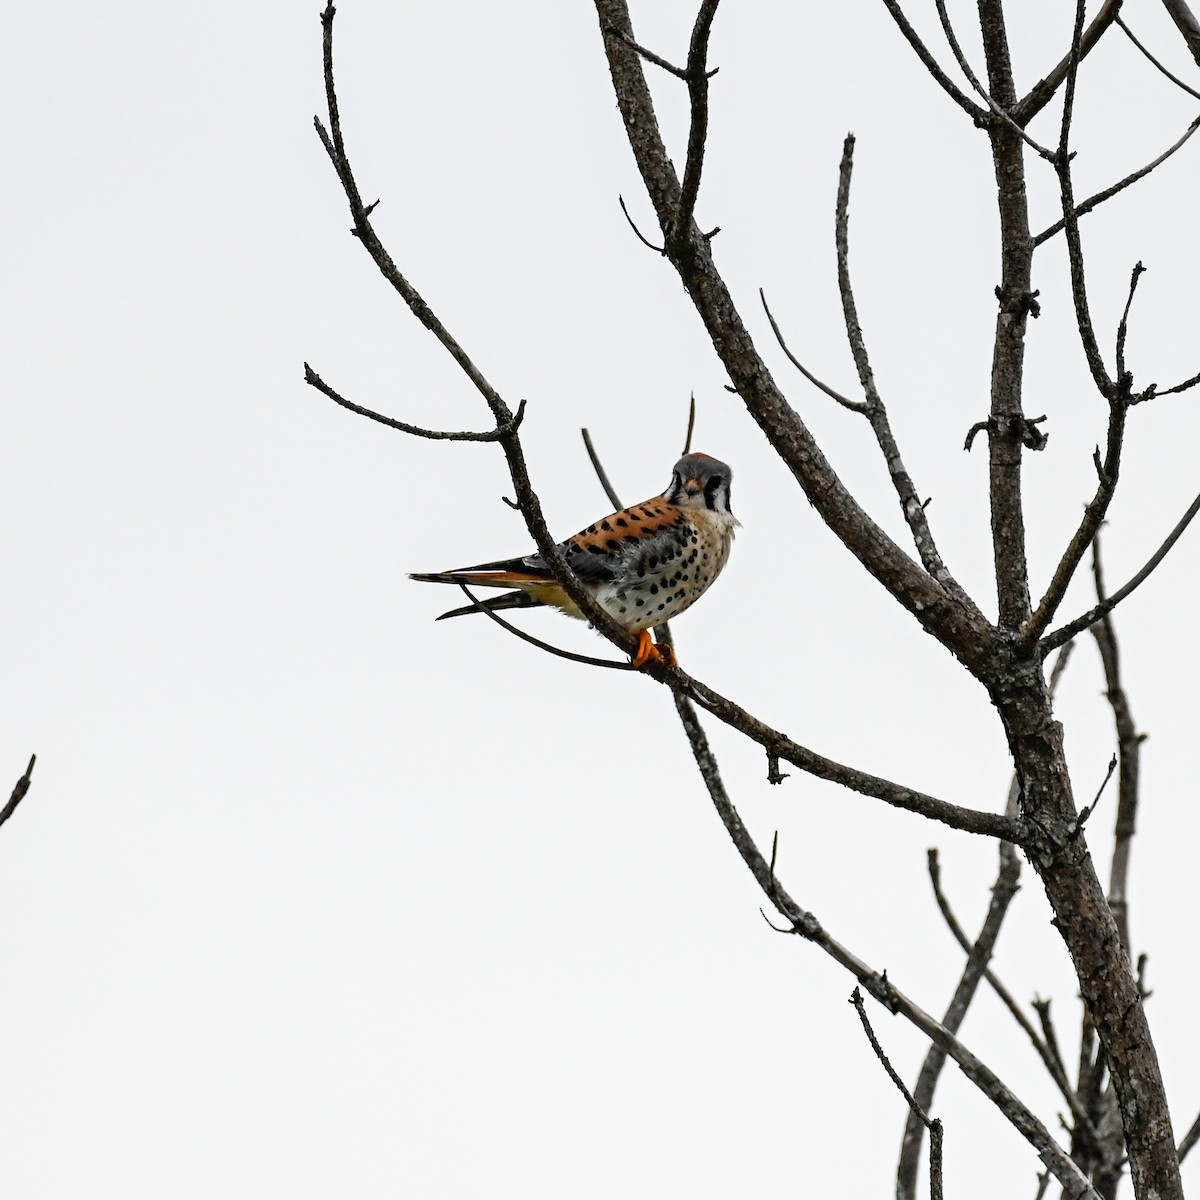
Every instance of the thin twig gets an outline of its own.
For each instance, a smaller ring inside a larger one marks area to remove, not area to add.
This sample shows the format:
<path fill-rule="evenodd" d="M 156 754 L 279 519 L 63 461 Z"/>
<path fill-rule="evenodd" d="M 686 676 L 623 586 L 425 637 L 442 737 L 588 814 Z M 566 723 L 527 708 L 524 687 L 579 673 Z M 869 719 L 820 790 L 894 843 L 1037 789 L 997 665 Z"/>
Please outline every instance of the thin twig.
<path fill-rule="evenodd" d="M 1179 1160 L 1181 1164 L 1187 1155 L 1200 1139 L 1200 1115 L 1199 1113 L 1179 1144 L 1178 1151 Z"/>
<path fill-rule="evenodd" d="M 909 1091 L 884 1052 L 867 1016 L 860 988 L 856 986 L 851 993 L 850 1001 L 856 1010 L 871 1047 L 889 1077 L 905 1099 L 913 1118 L 919 1121 L 930 1134 L 930 1187 L 932 1200 L 941 1200 L 943 1193 L 942 1162 L 942 1122 L 938 1119 L 931 1119 L 924 1108 Z"/>
<path fill-rule="evenodd" d="M 687 71 L 677 67 L 665 59 L 639 44 L 625 32 L 610 26 L 603 31 L 607 34 L 616 37 L 646 60 L 682 80 L 687 80 Z"/>
<path fill-rule="evenodd" d="M 1071 46 L 1071 60 L 1067 76 L 1058 150 L 1053 160 L 1059 184 L 1076 321 L 1089 369 L 1098 390 L 1111 401 L 1114 385 L 1105 368 L 1091 318 L 1087 293 L 1076 203 L 1074 199 L 1069 143 L 1080 54 L 1080 47 L 1086 0 L 1077 0 L 1075 23 Z"/>
<path fill-rule="evenodd" d="M 760 288 L 760 299 L 776 339 L 787 358 L 801 373 L 807 380 L 840 405 L 854 412 L 866 414 L 868 407 L 867 403 L 848 398 L 827 385 L 810 372 L 795 356 L 790 350 L 783 337 L 779 327 L 767 304 L 764 291 Z"/>
<path fill-rule="evenodd" d="M 465 584 L 458 582 L 457 586 L 462 590 L 474 608 L 515 636 L 553 655 L 572 661 L 592 666 L 623 670 L 636 670 L 632 663 L 601 659 L 582 655 L 556 647 L 537 638 L 500 617 L 476 597 Z"/>
<path fill-rule="evenodd" d="M 1110 758 L 1105 775 L 1093 801 L 1090 805 L 1085 805 L 1075 823 L 1073 832 L 1077 834 L 1082 830 L 1087 821 L 1094 812 L 1118 765 L 1118 756 L 1114 753 Z"/>
<path fill-rule="evenodd" d="M 619 511 L 623 507 L 602 465 L 594 448 L 588 429 L 586 427 L 581 429 L 582 438 L 590 461 L 608 500 L 613 505 L 614 511 Z"/>
<path fill-rule="evenodd" d="M 1112 711 L 1117 737 L 1119 765 L 1119 789 L 1108 897 L 1122 942 L 1128 953 L 1132 953 L 1129 928 L 1128 887 L 1130 861 L 1139 801 L 1141 735 L 1138 733 L 1121 677 L 1119 648 L 1112 614 L 1106 614 L 1090 627 L 1100 653 L 1106 681 L 1106 696 Z M 1098 534 L 1093 544 L 1092 569 L 1097 600 L 1102 601 L 1107 598 L 1100 548 L 1100 538 Z"/>
<path fill-rule="evenodd" d="M 1184 91 L 1196 99 L 1200 99 L 1200 92 L 1192 88 L 1167 68 L 1134 34 L 1123 19 L 1118 18 L 1116 22 L 1135 46 L 1152 65 L 1157 68 L 1159 72 Z"/>
<path fill-rule="evenodd" d="M 683 449 L 683 456 L 687 456 L 691 451 L 696 415 L 696 402 L 694 390 L 690 395 L 689 412 L 685 442 Z"/>
<path fill-rule="evenodd" d="M 1043 1038 L 1048 1051 L 1057 1066 L 1057 1070 L 1062 1073 L 1065 1079 L 1065 1062 L 1063 1058 L 1051 1014 L 1051 999 L 1034 998 L 1032 1005 L 1038 1015 L 1042 1030 Z M 1080 1120 L 1080 1114 L 1074 1113 L 1076 1120 Z M 1087 1124 L 1087 1118 L 1083 1116 L 1083 1123 Z"/>
<path fill-rule="evenodd" d="M 0 813 L 0 825 L 4 824 L 13 814 L 27 793 L 31 785 L 31 774 L 36 762 L 36 755 L 32 753 L 28 765 L 24 773 L 17 781 L 12 791 L 10 798 Z"/>
<path fill-rule="evenodd" d="M 1125 353 L 1128 325 L 1128 318 L 1139 280 L 1146 269 L 1140 260 L 1133 267 L 1127 300 L 1120 319 L 1117 332 L 1115 353 L 1118 377 L 1118 382 L 1126 376 Z"/>
<path fill-rule="evenodd" d="M 1132 378 L 1125 368 L 1124 356 L 1128 317 L 1139 279 L 1145 269 L 1139 261 L 1132 270 L 1128 298 L 1117 330 L 1116 349 L 1118 376 L 1115 386 L 1105 393 L 1110 405 L 1105 458 L 1101 465 L 1097 451 L 1098 484 L 1095 494 L 1085 508 L 1082 519 L 1057 566 L 1043 599 L 1019 634 L 1022 645 L 1032 645 L 1045 631 L 1058 609 L 1080 561 L 1101 527 L 1113 498 L 1118 481 Z"/>
<path fill-rule="evenodd" d="M 928 523 L 926 512 L 901 456 L 884 404 L 877 390 L 857 311 L 849 268 L 848 230 L 850 189 L 853 168 L 854 134 L 845 137 L 840 167 L 835 222 L 835 238 L 838 268 L 838 282 L 847 336 L 865 398 L 865 404 L 861 410 L 867 417 L 886 462 L 889 473 L 923 566 L 941 585 L 958 598 L 965 598 L 965 594 L 942 560 Z"/>
<path fill-rule="evenodd" d="M 1011 111 L 1011 116 L 1019 125 L 1024 126 L 1047 104 L 1066 77 L 1070 67 L 1071 57 L 1068 53 L 1048 75 L 1037 83 L 1030 91 Z M 1119 13 L 1123 0 L 1106 0 L 1083 34 L 1080 58 L 1085 58 L 1111 24 L 1119 21 Z"/>
<path fill-rule="evenodd" d="M 1200 383 L 1200 372 L 1192 377 L 1177 385 L 1156 391 L 1155 396 L 1163 396 L 1180 393 L 1190 389 Z M 1136 404 L 1139 400 L 1135 396 L 1131 402 Z"/>
<path fill-rule="evenodd" d="M 621 209 L 630 227 L 641 242 L 651 250 L 660 255 L 666 255 L 666 250 L 665 246 L 657 246 L 646 238 L 633 220 L 621 195 L 618 198 Z"/>
<path fill-rule="evenodd" d="M 908 21 L 897 0 L 883 0 L 885 6 L 903 35 L 931 75 L 951 99 L 970 116 L 976 125 L 982 127 L 988 120 L 988 111 L 974 103 L 946 74 Z"/>
<path fill-rule="evenodd" d="M 518 426 L 523 418 L 525 402 L 522 401 L 512 421 L 494 429 L 480 432 L 472 431 L 461 431 L 455 432 L 424 429 L 384 415 L 356 404 L 344 398 L 325 382 L 306 362 L 304 368 L 304 381 L 347 410 L 408 434 L 428 439 L 464 442 L 493 442 L 501 440 L 507 433 Z"/>
<path fill-rule="evenodd" d="M 1052 161 L 1054 157 L 1053 153 L 1030 137 L 1022 125 L 994 99 L 975 74 L 962 50 L 955 34 L 945 6 L 945 0 L 935 0 L 937 9 L 944 33 L 951 50 L 961 69 L 975 91 L 984 101 L 994 116 L 1015 133 L 1041 157 L 1047 161 Z"/>
<path fill-rule="evenodd" d="M 1182 136 L 1165 151 L 1145 166 L 1133 172 L 1115 184 L 1095 194 L 1076 206 L 1075 211 L 1076 220 L 1146 176 L 1168 159 L 1190 139 L 1200 125 L 1200 117 L 1196 117 L 1188 127 Z M 1065 228 L 1065 219 L 1060 219 L 1034 237 L 1033 244 L 1035 248 L 1050 239 Z"/>
<path fill-rule="evenodd" d="M 1200 510 L 1200 495 L 1198 495 L 1172 531 L 1143 567 L 1123 587 L 1082 615 L 1042 638 L 1039 646 L 1044 653 L 1061 645 L 1114 609 L 1138 587 L 1158 566 Z"/>

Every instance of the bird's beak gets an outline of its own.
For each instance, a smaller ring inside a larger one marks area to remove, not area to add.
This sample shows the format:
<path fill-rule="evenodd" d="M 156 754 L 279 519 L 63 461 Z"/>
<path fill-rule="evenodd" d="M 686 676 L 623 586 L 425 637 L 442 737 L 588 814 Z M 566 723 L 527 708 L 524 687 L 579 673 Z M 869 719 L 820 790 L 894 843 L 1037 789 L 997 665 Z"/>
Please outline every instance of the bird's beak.
<path fill-rule="evenodd" d="M 689 478 L 684 481 L 684 488 L 689 496 L 695 496 L 703 493 L 704 489 L 703 485 L 697 478 Z"/>

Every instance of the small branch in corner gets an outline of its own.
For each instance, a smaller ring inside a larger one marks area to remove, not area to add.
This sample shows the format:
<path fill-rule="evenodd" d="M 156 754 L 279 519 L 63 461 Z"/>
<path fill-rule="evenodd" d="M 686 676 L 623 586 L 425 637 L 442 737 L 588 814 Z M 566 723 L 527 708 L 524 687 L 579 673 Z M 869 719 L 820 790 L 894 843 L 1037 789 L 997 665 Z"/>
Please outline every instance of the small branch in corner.
<path fill-rule="evenodd" d="M 768 782 L 772 785 L 777 785 L 782 784 L 784 780 L 791 776 L 787 773 L 781 773 L 779 767 L 780 760 L 778 755 L 768 752 L 767 756 L 768 764 Z"/>
<path fill-rule="evenodd" d="M 1085 823 L 1094 812 L 1105 789 L 1114 774 L 1118 761 L 1117 755 L 1113 754 L 1108 765 L 1107 772 L 1092 804 L 1085 806 L 1081 811 L 1078 818 L 1069 833 L 1069 840 L 1074 840 L 1082 834 Z"/>
<path fill-rule="evenodd" d="M 36 755 L 32 753 L 28 765 L 24 773 L 15 784 L 9 800 L 0 812 L 0 825 L 4 824 L 13 814 L 27 793 L 31 784 L 31 775 L 36 762 Z"/>
<path fill-rule="evenodd" d="M 871 1047 L 891 1080 L 904 1098 L 910 1109 L 924 1125 L 930 1135 L 930 1178 L 931 1200 L 943 1200 L 942 1171 L 943 1129 L 940 1119 L 931 1119 L 911 1094 L 883 1051 L 866 1014 L 861 989 L 856 986 L 851 994 L 850 1002 L 856 1009 Z"/>
<path fill-rule="evenodd" d="M 621 194 L 618 198 L 621 209 L 630 227 L 641 242 L 648 248 L 660 255 L 665 256 L 667 251 L 665 246 L 657 246 L 646 238 L 641 232 L 629 213 Z"/>

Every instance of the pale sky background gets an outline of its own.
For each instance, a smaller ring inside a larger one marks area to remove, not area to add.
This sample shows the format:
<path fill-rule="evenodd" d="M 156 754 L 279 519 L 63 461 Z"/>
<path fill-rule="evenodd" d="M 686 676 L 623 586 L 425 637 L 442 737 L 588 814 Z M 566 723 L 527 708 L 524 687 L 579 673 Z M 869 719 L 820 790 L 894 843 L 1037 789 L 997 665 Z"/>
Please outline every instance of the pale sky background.
<path fill-rule="evenodd" d="M 845 1003 L 854 981 L 810 946 L 766 929 L 757 890 L 712 811 L 665 691 L 651 681 L 554 660 L 477 620 L 431 623 L 456 597 L 405 576 L 526 550 L 498 449 L 416 441 L 341 411 L 301 382 L 304 359 L 355 401 L 426 426 L 486 428 L 484 405 L 349 237 L 346 206 L 310 123 L 321 106 L 319 3 L 64 3 L 14 6 L 0 48 L 4 114 L 0 784 L 5 794 L 36 750 L 33 790 L 0 837 L 0 1163 L 9 1197 L 677 1197 L 890 1195 L 904 1112 Z M 675 628 L 685 667 L 813 749 L 961 803 L 1000 808 L 1008 783 L 1002 733 L 983 692 L 841 551 L 739 406 L 672 271 L 627 230 L 617 193 L 653 237 L 589 3 L 345 1 L 338 16 L 338 73 L 348 147 L 391 253 L 510 404 L 528 399 L 525 446 L 553 528 L 565 536 L 607 511 L 577 433 L 586 423 L 627 503 L 659 492 L 681 447 L 689 391 L 698 395 L 697 447 L 731 462 L 741 531 L 727 574 Z M 962 453 L 965 430 L 986 413 L 998 246 L 987 140 L 937 91 L 878 3 L 729 3 L 716 17 L 710 149 L 698 217 L 770 363 L 846 480 L 901 542 L 906 533 L 867 425 L 804 385 L 774 347 L 755 294 L 761 285 L 806 365 L 847 392 L 855 381 L 837 306 L 832 230 L 837 165 L 845 132 L 859 136 L 850 234 L 859 305 L 882 394 L 951 570 L 993 610 L 984 449 Z M 995 867 L 995 847 L 799 775 L 771 789 L 761 752 L 709 722 L 732 795 L 764 846 L 779 829 L 781 878 L 832 932 L 932 1011 L 942 1012 L 963 963 L 929 896 L 924 849 L 941 847 L 946 885 L 968 929 L 978 929 Z M 1195 1028 L 1198 811 L 1194 761 L 1200 532 L 1192 532 L 1119 615 L 1127 690 L 1147 742 L 1132 885 L 1135 949 L 1150 953 L 1151 1017 L 1180 1135 L 1200 1108 Z M 1108 359 L 1133 262 L 1146 262 L 1128 343 L 1136 381 L 1169 385 L 1197 371 L 1200 143 L 1083 224 L 1095 311 Z M 1025 473 L 1032 565 L 1039 593 L 1095 484 L 1090 455 L 1105 423 L 1073 332 L 1059 241 L 1035 263 L 1044 316 L 1030 327 L 1028 405 L 1051 435 Z M 1082 197 L 1149 160 L 1181 135 L 1197 109 L 1110 31 L 1080 82 L 1077 175 Z M 1137 409 L 1105 545 L 1114 587 L 1140 566 L 1197 492 L 1198 391 Z M 951 1066 L 942 1081 L 948 1196 L 1033 1196 L 1036 1156 Z M 994 964 L 1018 997 L 1052 996 L 1069 1062 L 1078 1041 L 1074 978 L 1028 867 Z M 1094 647 L 1082 643 L 1060 698 L 1080 804 L 1099 787 L 1114 740 Z M 982 992 L 962 1036 L 1055 1129 L 1062 1106 L 1012 1021 Z M 1073 4 L 1028 0 L 1012 5 L 1018 80 L 1028 87 L 1065 51 Z M 640 40 L 682 60 L 693 6 L 653 0 L 633 5 Z M 1137 0 L 1125 15 L 1193 85 L 1198 75 L 1156 2 Z M 926 1049 L 914 1031 L 871 1006 L 880 1036 L 910 1081 Z M 582 625 L 532 612 L 526 627 L 573 649 L 613 654 Z M 650 74 L 677 163 L 685 134 L 682 84 Z M 1090 832 L 1105 876 L 1116 794 L 1108 793 Z M 1055 218 L 1051 175 L 1033 166 L 1034 227 Z M 929 4 L 908 6 L 947 64 Z M 978 65 L 972 5 L 951 6 Z M 1084 585 L 1068 597 L 1064 619 L 1089 604 Z"/>

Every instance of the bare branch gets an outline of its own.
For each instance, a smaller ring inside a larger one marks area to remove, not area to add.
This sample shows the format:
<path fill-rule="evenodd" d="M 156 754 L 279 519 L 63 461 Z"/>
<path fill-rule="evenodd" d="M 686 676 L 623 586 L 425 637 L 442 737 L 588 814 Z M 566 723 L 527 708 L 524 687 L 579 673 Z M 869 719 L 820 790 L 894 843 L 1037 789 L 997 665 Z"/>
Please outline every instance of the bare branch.
<path fill-rule="evenodd" d="M 633 220 L 629 213 L 623 198 L 620 194 L 618 198 L 621 209 L 630 227 L 641 242 L 651 250 L 660 255 L 666 255 L 666 250 L 664 246 L 656 246 L 645 237 Z"/>
<path fill-rule="evenodd" d="M 956 1035 L 988 967 L 1007 910 L 1019 887 L 1020 861 L 1010 844 L 1002 843 L 999 870 L 982 930 L 973 945 L 968 946 L 968 957 L 958 984 L 942 1020 L 943 1027 Z M 912 1113 L 906 1123 L 897 1173 L 897 1200 L 916 1200 L 916 1182 L 922 1127 L 930 1128 L 929 1122 L 921 1115 L 932 1107 L 936 1087 L 946 1060 L 946 1054 L 937 1046 L 930 1046 L 917 1079 Z M 936 895 L 940 896 L 940 872 L 935 848 L 928 851 L 928 864 Z M 931 1134 L 931 1159 L 933 1154 L 933 1143 Z"/>
<path fill-rule="evenodd" d="M 1053 158 L 1053 153 L 1038 143 L 1027 134 L 1022 124 L 1018 123 L 1008 111 L 998 103 L 981 83 L 975 74 L 962 50 L 955 34 L 945 6 L 945 0 L 936 0 L 936 6 L 945 36 L 953 54 L 961 69 L 975 91 L 984 101 L 995 118 L 1008 127 L 1015 133 L 1041 157 L 1050 162 Z"/>
<path fill-rule="evenodd" d="M 991 968 L 987 966 L 983 976 L 1030 1041 L 1076 1120 L 1086 1125 L 1089 1119 L 1072 1088 L 1061 1060 L 1042 1038 L 1013 996 Z M 940 872 L 936 849 L 929 852 L 929 875 L 938 907 L 950 931 L 963 950 L 970 956 L 974 948 L 957 919 L 941 887 Z M 1006 859 L 1002 858 L 1001 871 L 1007 866 L 1011 870 Z M 1012 854 L 1011 859 L 1019 867 L 1019 860 Z"/>
<path fill-rule="evenodd" d="M 693 435 L 695 426 L 696 410 L 696 405 L 695 394 L 693 390 L 690 396 L 689 411 L 689 416 L 684 446 L 682 452 L 683 456 L 687 456 L 691 451 Z"/>
<path fill-rule="evenodd" d="M 1011 116 L 1022 127 L 1026 126 L 1035 115 L 1042 110 L 1065 79 L 1070 68 L 1071 57 L 1068 53 L 1048 75 L 1037 83 L 1024 98 L 1012 109 Z M 1106 0 L 1083 34 L 1080 59 L 1084 59 L 1114 21 L 1119 23 L 1119 12 L 1124 0 Z"/>
<path fill-rule="evenodd" d="M 1164 6 L 1182 35 L 1187 46 L 1198 66 L 1200 66 L 1200 23 L 1190 9 L 1185 0 L 1163 0 Z"/>
<path fill-rule="evenodd" d="M 1181 1164 L 1190 1151 L 1200 1140 L 1200 1115 L 1198 1115 L 1179 1144 L 1178 1155 Z"/>
<path fill-rule="evenodd" d="M 1200 373 L 1192 377 L 1177 385 L 1160 390 L 1156 390 L 1154 394 L 1157 396 L 1163 396 L 1180 393 L 1190 389 L 1200 383 Z M 1132 403 L 1138 403 L 1140 398 L 1134 397 Z"/>
<path fill-rule="evenodd" d="M 458 586 L 463 592 L 474 608 L 512 634 L 522 640 L 552 655 L 591 666 L 623 670 L 636 670 L 632 663 L 601 659 L 582 655 L 562 649 L 535 637 L 500 617 L 490 608 L 473 594 L 464 583 L 459 582 Z"/>
<path fill-rule="evenodd" d="M 951 81 L 908 21 L 897 0 L 883 0 L 885 6 L 900 30 L 930 74 L 952 100 L 969 115 L 977 126 L 983 127 L 989 119 L 987 110 L 977 105 Z"/>
<path fill-rule="evenodd" d="M 620 511 L 623 507 L 604 469 L 594 448 L 588 429 L 582 428 L 581 433 L 589 459 L 608 500 L 613 505 L 614 511 Z"/>
<path fill-rule="evenodd" d="M 1192 88 L 1170 71 L 1133 33 L 1126 23 L 1119 18 L 1117 23 L 1135 46 L 1159 72 L 1184 91 L 1195 98 L 1200 99 L 1200 92 Z"/>
<path fill-rule="evenodd" d="M 790 350 L 766 301 L 764 291 L 760 287 L 759 294 L 764 310 L 778 343 L 786 356 L 808 381 L 844 408 L 857 413 L 867 413 L 868 406 L 866 402 L 849 399 L 824 383 L 809 371 L 795 356 Z"/>
<path fill-rule="evenodd" d="M 1125 369 L 1125 347 L 1128 317 L 1139 279 L 1145 269 L 1140 262 L 1133 267 L 1127 301 L 1119 325 L 1116 340 L 1117 379 L 1115 388 L 1108 390 L 1109 414 L 1106 453 L 1102 466 L 1097 459 L 1098 479 L 1097 491 L 1085 509 L 1081 522 L 1058 564 L 1044 598 L 1021 632 L 1021 644 L 1031 645 L 1042 635 L 1057 611 L 1085 551 L 1091 546 L 1112 501 L 1118 480 L 1132 377 Z"/>
<path fill-rule="evenodd" d="M 1127 176 L 1113 185 L 1091 196 L 1075 208 L 1075 219 L 1087 214 L 1098 206 L 1148 175 L 1168 159 L 1190 139 L 1200 125 L 1200 117 L 1196 117 L 1188 127 L 1184 134 L 1169 148 L 1148 164 Z M 1066 223 L 1065 219 L 1059 219 L 1035 237 L 1033 243 L 1036 248 L 1064 229 Z"/>
<path fill-rule="evenodd" d="M 1119 790 L 1108 898 L 1125 950 L 1132 955 L 1128 911 L 1128 875 L 1139 800 L 1140 758 L 1142 736 L 1138 733 L 1121 678 L 1119 649 L 1111 613 L 1106 613 L 1090 628 L 1100 652 L 1106 680 L 1106 695 L 1113 714 L 1117 737 L 1119 765 Z M 1097 599 L 1102 602 L 1107 598 L 1100 549 L 1100 538 L 1098 534 L 1092 546 L 1092 569 Z"/>
<path fill-rule="evenodd" d="M 691 117 L 685 166 L 677 210 L 667 240 L 682 238 L 691 225 L 698 196 L 707 139 L 709 74 L 707 68 L 708 43 L 719 0 L 702 0 L 690 39 L 686 77 L 691 109 Z"/>
<path fill-rule="evenodd" d="M 326 383 L 321 378 L 306 362 L 304 381 L 347 410 L 408 434 L 428 439 L 464 442 L 491 442 L 498 441 L 518 427 L 523 418 L 525 401 L 521 402 L 514 417 L 502 426 L 482 432 L 466 431 L 457 432 L 429 430 L 403 422 L 358 405 L 344 398 Z"/>
<path fill-rule="evenodd" d="M 1161 562 L 1200 510 L 1200 495 L 1198 495 L 1172 531 L 1142 569 L 1117 591 L 1084 614 L 1056 630 L 1041 640 L 1040 647 L 1044 653 L 1061 645 L 1114 609 L 1143 582 Z"/>
<path fill-rule="evenodd" d="M 811 942 L 855 976 L 860 985 L 892 1012 L 901 1015 L 948 1053 L 968 1077 L 1035 1149 L 1047 1169 L 1062 1183 L 1066 1198 L 1100 1200 L 1095 1191 L 1049 1132 L 1007 1087 L 955 1037 L 894 986 L 887 976 L 876 972 L 828 934 L 814 915 L 801 907 L 779 884 L 772 864 L 765 859 L 750 836 L 729 797 L 695 709 L 682 694 L 675 693 L 676 707 L 709 794 L 736 848 L 777 911 L 785 918 L 792 932 Z"/>
<path fill-rule="evenodd" d="M 1118 327 L 1115 352 L 1118 377 L 1118 383 L 1127 376 L 1125 361 L 1125 349 L 1128 325 L 1128 318 L 1140 276 L 1145 272 L 1145 268 L 1140 260 L 1133 267 L 1127 300 L 1120 319 Z"/>
<path fill-rule="evenodd" d="M 1077 325 L 1088 365 L 1097 389 L 1110 401 L 1114 391 L 1114 381 L 1109 377 L 1101 356 L 1089 309 L 1076 203 L 1074 197 L 1070 163 L 1069 143 L 1078 68 L 1080 59 L 1080 45 L 1086 0 L 1077 0 L 1075 26 L 1072 41 L 1071 59 L 1068 70 L 1058 150 L 1054 158 L 1054 164 L 1060 187 L 1060 193 Z"/>
<path fill-rule="evenodd" d="M 839 287 L 847 336 L 865 398 L 865 405 L 860 409 L 867 417 L 884 457 L 905 518 L 925 569 L 954 596 L 965 597 L 965 593 L 942 561 L 927 520 L 925 509 L 902 459 L 884 404 L 877 390 L 858 316 L 849 269 L 848 225 L 850 188 L 853 165 L 854 135 L 849 133 L 845 139 L 840 167 L 835 228 Z"/>
<path fill-rule="evenodd" d="M 677 693 L 688 697 L 724 722 L 764 748 L 768 753 L 810 774 L 905 810 L 915 812 L 961 830 L 1022 844 L 1028 832 L 1023 820 L 962 807 L 844 765 L 813 752 L 760 721 L 734 703 L 676 667 L 651 662 L 643 669 L 643 673 L 664 683 Z"/>
<path fill-rule="evenodd" d="M 17 781 L 12 791 L 10 798 L 0 812 L 0 825 L 4 824 L 13 814 L 27 793 L 31 785 L 31 774 L 36 762 L 36 755 L 32 754 L 24 774 Z"/>
<path fill-rule="evenodd" d="M 658 66 L 674 76 L 682 80 L 687 80 L 687 71 L 677 67 L 665 59 L 637 43 L 629 34 L 622 30 L 614 28 L 609 28 L 604 31 L 610 35 L 618 38 L 647 61 Z"/>
<path fill-rule="evenodd" d="M 1052 1003 L 1050 999 L 1034 998 L 1033 1006 L 1038 1015 L 1042 1030 L 1044 1041 L 1059 1070 L 1065 1073 L 1065 1065 L 1051 1014 Z"/>

